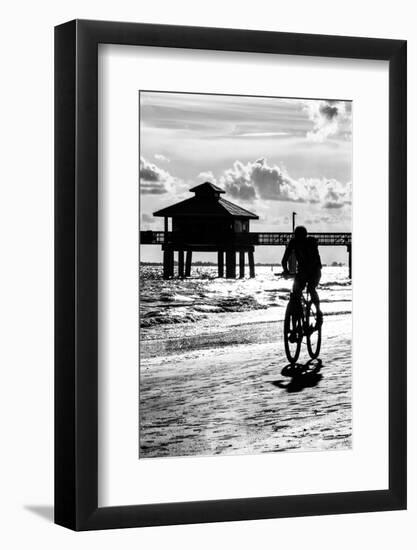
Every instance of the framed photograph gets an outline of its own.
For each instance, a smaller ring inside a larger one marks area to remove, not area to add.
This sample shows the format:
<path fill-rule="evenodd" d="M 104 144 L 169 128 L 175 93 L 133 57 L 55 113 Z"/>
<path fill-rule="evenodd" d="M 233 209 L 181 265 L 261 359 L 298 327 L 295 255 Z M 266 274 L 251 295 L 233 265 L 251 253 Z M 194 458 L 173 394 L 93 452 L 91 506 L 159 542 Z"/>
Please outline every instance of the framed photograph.
<path fill-rule="evenodd" d="M 76 20 L 55 28 L 55 381 L 55 523 L 76 530 L 84 530 L 393 510 L 406 508 L 406 41 L 394 40 Z"/>

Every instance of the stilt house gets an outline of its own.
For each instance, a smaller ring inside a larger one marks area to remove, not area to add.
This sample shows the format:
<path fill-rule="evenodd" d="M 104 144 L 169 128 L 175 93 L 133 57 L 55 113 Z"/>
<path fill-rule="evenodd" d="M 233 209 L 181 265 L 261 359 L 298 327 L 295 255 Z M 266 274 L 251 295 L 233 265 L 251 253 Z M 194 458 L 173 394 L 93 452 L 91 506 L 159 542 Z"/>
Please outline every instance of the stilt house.
<path fill-rule="evenodd" d="M 192 252 L 217 252 L 218 258 L 218 277 L 224 277 L 224 265 L 226 265 L 226 278 L 236 278 L 236 254 L 239 253 L 239 277 L 245 277 L 245 253 L 248 254 L 250 273 L 251 278 L 255 276 L 254 258 L 254 246 L 250 243 L 249 226 L 250 220 L 258 219 L 257 215 L 223 198 L 226 191 L 208 181 L 190 189 L 195 196 L 155 212 L 153 215 L 164 218 L 165 239 L 162 247 L 164 254 L 164 278 L 174 277 L 174 252 L 178 252 L 178 273 L 179 277 L 189 276 L 191 270 Z M 171 230 L 169 230 L 169 221 L 171 217 Z M 186 261 L 184 266 L 184 257 L 186 253 Z"/>

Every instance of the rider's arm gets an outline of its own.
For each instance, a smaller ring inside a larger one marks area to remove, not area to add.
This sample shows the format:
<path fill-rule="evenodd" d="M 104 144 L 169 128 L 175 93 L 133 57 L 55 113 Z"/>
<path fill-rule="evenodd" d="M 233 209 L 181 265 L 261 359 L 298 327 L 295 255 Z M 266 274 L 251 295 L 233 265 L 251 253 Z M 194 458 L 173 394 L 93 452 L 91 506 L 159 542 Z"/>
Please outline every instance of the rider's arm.
<path fill-rule="evenodd" d="M 284 272 L 288 272 L 288 265 L 287 263 L 292 249 L 291 240 L 290 242 L 287 246 L 284 254 L 282 260 L 281 264 L 283 268 Z"/>

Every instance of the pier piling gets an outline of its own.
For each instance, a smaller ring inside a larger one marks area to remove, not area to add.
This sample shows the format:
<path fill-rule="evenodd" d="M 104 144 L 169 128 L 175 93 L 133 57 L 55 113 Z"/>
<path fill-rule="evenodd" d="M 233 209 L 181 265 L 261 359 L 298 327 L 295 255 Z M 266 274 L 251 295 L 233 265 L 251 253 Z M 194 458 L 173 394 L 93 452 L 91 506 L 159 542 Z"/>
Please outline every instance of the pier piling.
<path fill-rule="evenodd" d="M 178 249 L 178 275 L 180 278 L 184 278 L 184 250 L 180 249 L 179 251 Z"/>
<path fill-rule="evenodd" d="M 241 250 L 240 252 L 239 250 L 239 276 L 240 278 L 244 278 L 245 274 L 245 252 Z"/>
<path fill-rule="evenodd" d="M 252 250 L 248 252 L 249 260 L 249 269 L 250 277 L 253 278 L 255 277 L 255 271 L 254 254 L 253 250 Z"/>
<path fill-rule="evenodd" d="M 227 250 L 226 253 L 226 278 L 235 278 L 236 276 L 236 255 L 235 250 Z"/>
<path fill-rule="evenodd" d="M 174 275 L 174 252 L 172 248 L 170 247 L 165 247 L 163 251 L 163 277 L 164 279 L 168 279 Z"/>
<path fill-rule="evenodd" d="M 223 250 L 219 250 L 218 253 L 218 277 L 224 277 L 224 252 Z"/>
<path fill-rule="evenodd" d="M 185 276 L 188 277 L 191 275 L 192 254 L 192 250 L 187 250 L 186 255 L 186 261 L 185 272 Z"/>
<path fill-rule="evenodd" d="M 239 233 L 227 238 L 221 236 L 214 232 L 203 238 L 201 236 L 197 238 L 193 237 L 194 241 L 180 232 L 152 231 L 140 231 L 140 245 L 162 245 L 163 257 L 163 277 L 167 279 L 174 276 L 174 249 L 178 254 L 178 277 L 189 277 L 191 273 L 192 252 L 210 252 L 217 253 L 218 277 L 236 278 L 237 261 L 236 254 L 239 253 L 239 277 L 243 278 L 245 274 L 245 253 L 248 253 L 249 273 L 250 278 L 255 277 L 254 249 L 258 246 L 286 246 L 292 237 L 292 233 L 284 232 L 258 233 Z M 347 253 L 348 276 L 352 279 L 352 250 L 351 233 L 323 233 L 308 234 L 317 240 L 319 246 L 345 246 Z M 185 267 L 183 261 L 186 253 Z"/>
<path fill-rule="evenodd" d="M 352 255 L 351 244 L 349 244 L 347 245 L 348 257 L 348 261 L 349 277 L 351 280 L 352 276 Z"/>

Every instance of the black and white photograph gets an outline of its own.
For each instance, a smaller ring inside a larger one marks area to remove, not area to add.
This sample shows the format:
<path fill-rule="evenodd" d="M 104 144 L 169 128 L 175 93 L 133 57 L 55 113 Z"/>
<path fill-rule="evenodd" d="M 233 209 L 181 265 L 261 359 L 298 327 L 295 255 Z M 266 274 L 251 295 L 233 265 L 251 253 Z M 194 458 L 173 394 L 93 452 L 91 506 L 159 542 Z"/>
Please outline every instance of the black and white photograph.
<path fill-rule="evenodd" d="M 6 550 L 133 549 L 171 550 L 260 549 L 273 545 L 294 550 L 353 550 L 370 540 L 377 550 L 416 548 L 417 496 L 417 402 L 416 335 L 417 279 L 417 156 L 407 152 L 417 148 L 417 38 L 413 3 L 402 0 L 377 11 L 371 1 L 339 6 L 329 1 L 235 3 L 216 0 L 204 4 L 187 0 L 145 2 L 82 0 L 34 3 L 24 0 L 3 6 L 2 117 L 5 151 L 2 160 L 2 360 L 1 547 Z"/>
<path fill-rule="evenodd" d="M 352 242 L 352 101 L 341 99 L 314 99 L 139 91 L 140 292 L 139 439 L 139 458 L 248 454 L 299 451 L 343 450 L 352 448 Z"/>

